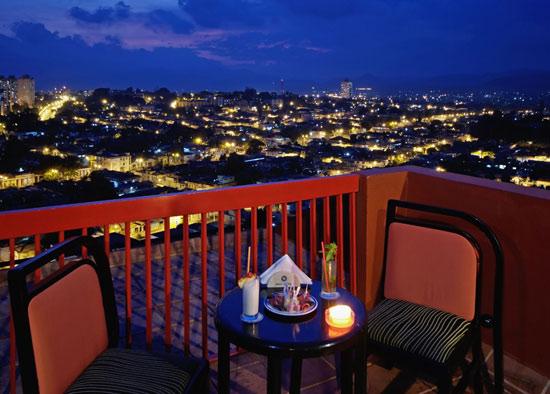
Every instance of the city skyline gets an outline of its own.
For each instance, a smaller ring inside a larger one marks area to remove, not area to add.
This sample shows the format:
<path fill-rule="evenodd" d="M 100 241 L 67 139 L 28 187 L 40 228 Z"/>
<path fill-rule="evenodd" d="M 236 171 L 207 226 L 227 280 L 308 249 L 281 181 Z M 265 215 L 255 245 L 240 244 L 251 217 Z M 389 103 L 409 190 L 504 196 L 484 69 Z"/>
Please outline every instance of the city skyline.
<path fill-rule="evenodd" d="M 544 81 L 550 68 L 550 55 L 546 49 L 550 42 L 550 32 L 545 28 L 550 12 L 550 5 L 543 1 L 516 2 L 512 1 L 463 2 L 401 1 L 306 1 L 299 2 L 266 0 L 258 1 L 241 0 L 199 1 L 194 0 L 132 1 L 100 0 L 86 1 L 62 0 L 17 1 L 7 0 L 0 7 L 0 51 L 2 59 L 0 74 L 30 74 L 35 76 L 39 90 L 65 85 L 78 89 L 102 86 L 120 88 L 131 86 L 152 89 L 165 86 L 176 90 L 232 90 L 252 86 L 259 89 L 277 91 L 282 77 L 288 90 L 305 92 L 314 86 L 321 90 L 337 86 L 343 78 L 350 78 L 356 86 L 373 85 L 378 88 L 457 86 L 497 86 L 490 81 L 522 74 L 524 80 L 535 77 Z"/>

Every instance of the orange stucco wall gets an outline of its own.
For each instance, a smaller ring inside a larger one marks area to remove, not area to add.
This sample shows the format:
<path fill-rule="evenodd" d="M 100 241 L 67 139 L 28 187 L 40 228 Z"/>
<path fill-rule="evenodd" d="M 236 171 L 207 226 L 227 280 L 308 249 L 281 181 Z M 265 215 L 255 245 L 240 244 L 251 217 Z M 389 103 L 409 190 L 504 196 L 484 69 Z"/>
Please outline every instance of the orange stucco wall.
<path fill-rule="evenodd" d="M 388 198 L 399 198 L 411 201 L 462 210 L 478 216 L 493 229 L 503 246 L 505 262 L 503 328 L 504 332 L 504 349 L 506 353 L 546 376 L 550 376 L 550 191 L 538 190 L 471 177 L 432 171 L 413 167 L 400 167 L 401 173 L 396 173 L 396 169 L 364 172 L 361 177 L 360 186 L 361 209 L 358 216 L 363 215 L 363 221 L 358 224 L 358 245 L 364 238 L 366 247 L 359 251 L 359 263 L 366 263 L 366 268 L 360 272 L 362 280 L 366 285 L 360 289 L 369 307 L 373 305 L 379 295 L 383 253 L 385 208 Z M 483 253 L 487 256 L 487 264 L 484 271 L 484 311 L 491 312 L 492 266 L 491 253 L 487 244 L 482 244 Z"/>

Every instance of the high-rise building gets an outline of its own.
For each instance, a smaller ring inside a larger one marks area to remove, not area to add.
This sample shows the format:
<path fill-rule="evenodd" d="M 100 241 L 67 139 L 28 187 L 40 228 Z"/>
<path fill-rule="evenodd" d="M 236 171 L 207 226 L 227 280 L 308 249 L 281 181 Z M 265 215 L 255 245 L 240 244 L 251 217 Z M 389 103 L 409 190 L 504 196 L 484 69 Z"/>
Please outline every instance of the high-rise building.
<path fill-rule="evenodd" d="M 35 80 L 26 74 L 17 80 L 17 90 L 16 92 L 17 104 L 23 107 L 31 108 L 34 107 L 35 97 Z"/>
<path fill-rule="evenodd" d="M 340 97 L 348 99 L 352 97 L 353 87 L 353 85 L 351 81 L 347 79 L 346 79 L 341 82 L 340 91 Z"/>
<path fill-rule="evenodd" d="M 12 76 L 6 77 L 0 76 L 0 115 L 4 115 L 13 110 L 13 107 L 16 101 L 17 82 L 16 78 Z"/>
<path fill-rule="evenodd" d="M 4 115 L 14 110 L 14 105 L 17 104 L 22 107 L 26 107 L 30 108 L 34 107 L 35 97 L 35 84 L 34 79 L 27 75 L 25 75 L 19 78 L 12 76 L 6 77 L 0 76 L 0 115 Z"/>

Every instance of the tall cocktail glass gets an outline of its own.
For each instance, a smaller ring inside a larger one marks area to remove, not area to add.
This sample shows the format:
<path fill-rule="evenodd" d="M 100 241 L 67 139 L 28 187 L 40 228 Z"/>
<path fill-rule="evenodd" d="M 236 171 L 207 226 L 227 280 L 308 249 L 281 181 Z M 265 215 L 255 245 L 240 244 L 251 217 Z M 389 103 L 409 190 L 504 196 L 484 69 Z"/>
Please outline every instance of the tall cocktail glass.
<path fill-rule="evenodd" d="M 242 289 L 243 299 L 243 320 L 255 321 L 258 317 L 259 311 L 259 303 L 260 283 L 259 278 L 255 277 L 257 278 L 247 280 L 244 284 Z"/>
<path fill-rule="evenodd" d="M 332 259 L 330 260 L 322 262 L 323 266 L 322 273 L 322 288 L 320 296 L 325 299 L 334 299 L 339 297 L 339 292 L 338 294 L 336 285 L 337 281 L 337 266 L 336 259 Z"/>

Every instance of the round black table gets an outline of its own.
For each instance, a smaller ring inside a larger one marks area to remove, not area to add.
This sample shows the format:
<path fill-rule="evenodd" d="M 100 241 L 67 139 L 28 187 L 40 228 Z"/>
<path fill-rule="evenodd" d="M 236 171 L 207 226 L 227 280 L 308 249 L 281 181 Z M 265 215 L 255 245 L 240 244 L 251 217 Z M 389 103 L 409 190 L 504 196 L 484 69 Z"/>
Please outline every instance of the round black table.
<path fill-rule="evenodd" d="M 262 289 L 260 295 L 260 311 L 264 316 L 263 320 L 255 324 L 248 324 L 241 321 L 240 316 L 242 312 L 242 290 L 238 288 L 229 291 L 219 302 L 216 309 L 215 322 L 218 333 L 218 389 L 220 393 L 229 393 L 230 371 L 230 342 L 248 351 L 268 356 L 267 393 L 280 393 L 281 383 L 281 367 L 283 358 L 292 358 L 291 382 L 290 393 L 298 393 L 300 389 L 302 359 L 341 352 L 341 387 L 343 393 L 352 393 L 354 385 L 356 393 L 366 393 L 366 308 L 360 300 L 344 289 L 338 288 L 340 296 L 337 300 L 324 300 L 319 297 L 321 285 L 316 280 L 311 288 L 311 294 L 320 302 L 317 310 L 310 315 L 300 319 L 282 318 L 267 311 L 264 307 L 264 300 L 273 289 Z M 334 329 L 325 322 L 325 311 L 329 306 L 344 304 L 350 306 L 355 313 L 354 325 L 346 329 Z"/>

